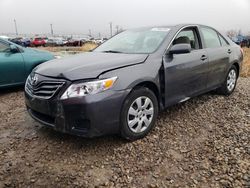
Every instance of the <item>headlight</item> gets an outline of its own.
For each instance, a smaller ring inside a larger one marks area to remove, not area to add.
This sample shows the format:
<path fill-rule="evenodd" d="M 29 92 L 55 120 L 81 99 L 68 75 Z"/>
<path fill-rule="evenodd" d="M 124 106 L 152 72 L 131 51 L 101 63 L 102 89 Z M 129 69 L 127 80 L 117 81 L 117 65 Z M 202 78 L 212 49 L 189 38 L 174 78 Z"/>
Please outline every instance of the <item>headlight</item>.
<path fill-rule="evenodd" d="M 110 89 L 114 84 L 117 79 L 117 77 L 113 77 L 111 78 L 100 80 L 94 81 L 82 83 L 71 84 L 61 97 L 61 99 L 66 99 L 76 97 L 80 97 L 93 94 L 99 93 L 106 90 Z"/>

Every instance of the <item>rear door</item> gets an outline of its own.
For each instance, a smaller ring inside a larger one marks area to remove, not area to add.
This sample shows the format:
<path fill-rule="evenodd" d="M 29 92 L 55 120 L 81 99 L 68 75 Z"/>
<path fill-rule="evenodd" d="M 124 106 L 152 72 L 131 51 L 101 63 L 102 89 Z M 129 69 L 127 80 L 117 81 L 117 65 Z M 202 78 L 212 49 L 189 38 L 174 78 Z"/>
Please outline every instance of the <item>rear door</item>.
<path fill-rule="evenodd" d="M 19 84 L 24 82 L 25 76 L 25 66 L 23 58 L 21 53 L 19 52 L 13 53 L 10 51 L 10 47 L 8 42 L 2 41 L 0 39 L 0 86 L 5 86 L 15 84 Z"/>
<path fill-rule="evenodd" d="M 189 43 L 192 49 L 191 53 L 183 54 L 176 54 L 171 57 L 168 53 L 164 59 L 165 85 L 165 105 L 168 106 L 188 99 L 191 97 L 203 92 L 207 87 L 207 81 L 208 65 L 207 52 L 203 49 L 199 32 L 197 27 L 189 27 L 184 29 L 177 35 L 172 44 L 172 46 L 177 43 Z"/>
<path fill-rule="evenodd" d="M 205 46 L 208 56 L 209 62 L 208 83 L 208 88 L 214 88 L 218 86 L 224 81 L 225 77 L 225 73 L 229 64 L 230 59 L 231 49 L 229 45 L 225 39 L 216 31 L 210 27 L 202 26 L 200 28 Z"/>

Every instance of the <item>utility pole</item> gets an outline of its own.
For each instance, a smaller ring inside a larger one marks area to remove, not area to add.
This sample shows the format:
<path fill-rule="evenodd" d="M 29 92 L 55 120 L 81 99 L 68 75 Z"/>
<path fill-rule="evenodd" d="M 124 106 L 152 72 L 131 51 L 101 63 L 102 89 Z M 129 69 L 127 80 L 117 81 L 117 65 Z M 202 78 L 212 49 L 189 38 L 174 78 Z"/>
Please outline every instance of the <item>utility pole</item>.
<path fill-rule="evenodd" d="M 16 20 L 14 18 L 14 22 L 16 35 L 18 35 L 17 27 Z"/>
<path fill-rule="evenodd" d="M 99 37 L 101 40 L 101 33 L 99 31 Z"/>
<path fill-rule="evenodd" d="M 89 36 L 91 37 L 92 36 L 91 29 L 89 29 Z"/>
<path fill-rule="evenodd" d="M 53 37 L 54 32 L 53 34 L 53 24 L 50 24 L 51 30 L 51 34 Z"/>
<path fill-rule="evenodd" d="M 110 24 L 110 36 L 112 37 L 113 36 L 112 31 L 112 22 L 108 23 Z"/>

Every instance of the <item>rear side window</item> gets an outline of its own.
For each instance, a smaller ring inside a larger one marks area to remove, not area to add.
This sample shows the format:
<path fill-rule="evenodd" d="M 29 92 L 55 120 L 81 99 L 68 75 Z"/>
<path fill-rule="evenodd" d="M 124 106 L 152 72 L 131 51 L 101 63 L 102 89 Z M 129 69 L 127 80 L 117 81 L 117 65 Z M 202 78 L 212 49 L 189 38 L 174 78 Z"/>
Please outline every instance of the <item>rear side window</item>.
<path fill-rule="evenodd" d="M 4 52 L 10 47 L 8 45 L 0 41 L 0 53 L 3 52 Z"/>
<path fill-rule="evenodd" d="M 214 30 L 206 27 L 202 27 L 201 30 L 202 33 L 205 41 L 205 44 L 206 48 L 216 48 L 221 46 L 221 45 L 217 32 Z"/>
<path fill-rule="evenodd" d="M 219 36 L 221 43 L 222 46 L 228 46 L 229 45 L 227 41 L 219 34 Z"/>

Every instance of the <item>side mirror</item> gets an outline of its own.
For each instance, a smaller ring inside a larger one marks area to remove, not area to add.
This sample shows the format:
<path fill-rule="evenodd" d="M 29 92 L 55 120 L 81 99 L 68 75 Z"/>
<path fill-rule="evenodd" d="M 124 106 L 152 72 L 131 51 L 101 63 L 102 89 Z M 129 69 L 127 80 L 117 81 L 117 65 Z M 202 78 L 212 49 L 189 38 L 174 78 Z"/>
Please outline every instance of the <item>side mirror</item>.
<path fill-rule="evenodd" d="M 18 53 L 19 51 L 17 47 L 15 45 L 11 44 L 10 47 L 10 52 L 13 53 Z"/>
<path fill-rule="evenodd" d="M 191 45 L 189 44 L 176 44 L 174 45 L 173 45 L 169 51 L 169 54 L 173 55 L 174 54 L 181 54 L 190 53 L 191 51 Z"/>

